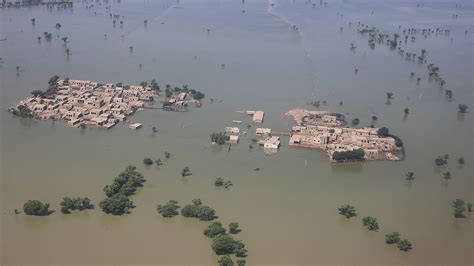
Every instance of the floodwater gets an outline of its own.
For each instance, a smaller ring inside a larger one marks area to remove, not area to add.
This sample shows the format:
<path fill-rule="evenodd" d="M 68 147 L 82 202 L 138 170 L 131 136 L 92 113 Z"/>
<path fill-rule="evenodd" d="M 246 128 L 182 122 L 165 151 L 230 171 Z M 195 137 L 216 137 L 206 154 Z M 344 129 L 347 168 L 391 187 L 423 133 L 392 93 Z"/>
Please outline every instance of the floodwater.
<path fill-rule="evenodd" d="M 222 223 L 238 222 L 243 230 L 237 237 L 243 240 L 248 250 L 247 265 L 429 265 L 473 265 L 473 213 L 464 219 L 454 219 L 450 202 L 458 197 L 473 203 L 473 33 L 474 9 L 472 1 L 428 0 L 418 9 L 415 2 L 406 0 L 377 1 L 373 0 L 328 1 L 327 7 L 314 0 L 276 0 L 273 7 L 266 1 L 235 0 L 125 1 L 75 1 L 73 9 L 51 10 L 41 7 L 0 9 L 0 40 L 1 110 L 0 136 L 1 196 L 1 265 L 216 265 L 217 259 L 210 246 L 211 241 L 201 233 L 208 223 L 180 217 L 165 219 L 157 214 L 156 205 L 175 198 L 183 205 L 198 197 L 215 209 Z M 69 128 L 62 122 L 26 120 L 11 116 L 5 109 L 37 89 L 46 87 L 48 79 L 55 74 L 64 77 L 114 83 L 137 84 L 143 80 L 157 79 L 161 86 L 186 84 L 207 94 L 203 107 L 183 113 L 145 110 L 130 117 L 130 121 L 143 123 L 145 127 L 135 132 L 121 124 L 110 130 Z M 404 141 L 407 155 L 405 161 L 331 164 L 322 152 L 288 147 L 286 137 L 278 154 L 267 155 L 260 149 L 248 150 L 256 126 L 237 110 L 264 110 L 266 115 L 263 125 L 277 131 L 288 131 L 294 123 L 282 114 L 293 107 L 311 107 L 306 103 L 317 100 L 328 102 L 319 108 L 348 114 L 347 119 L 358 117 L 363 125 L 369 125 L 371 116 L 378 116 L 377 126 L 386 126 Z M 136 206 L 131 214 L 118 217 L 102 213 L 99 208 L 65 216 L 59 212 L 59 203 L 64 196 L 87 196 L 96 204 L 105 197 L 102 188 L 129 164 L 137 165 L 148 181 L 132 198 Z M 385 45 L 378 45 L 372 50 L 363 36 L 356 31 L 358 21 L 378 28 L 391 35 L 401 27 L 451 29 L 450 35 L 431 36 L 425 39 L 418 34 L 415 43 L 402 44 L 406 50 L 420 54 L 420 49 L 427 49 L 427 62 L 437 64 L 448 88 L 454 91 L 454 100 L 448 101 L 437 84 L 428 80 L 427 64 L 419 65 L 405 60 Z M 253 128 L 230 150 L 209 145 L 209 133 L 220 130 L 234 119 L 243 120 L 242 129 L 249 123 Z M 49 202 L 57 212 L 47 217 L 30 217 L 14 214 L 29 198 Z M 412 242 L 414 249 L 406 254 L 384 243 L 384 234 L 397 231 Z M 359 216 L 348 221 L 337 214 L 337 206 L 348 202 L 356 207 Z M 374 215 L 380 223 L 380 232 L 369 232 L 362 228 L 361 217 Z M 166 150 L 173 155 L 160 166 L 145 167 L 142 163 L 144 157 L 163 158 Z M 213 182 L 218 176 L 231 180 L 234 186 L 227 190 L 214 188 Z M 434 167 L 434 158 L 450 154 L 449 166 L 439 169 Z M 111 13 L 125 16 L 123 26 L 113 24 L 105 8 L 111 6 Z M 462 115 L 457 112 L 458 103 L 470 104 L 472 111 Z M 36 39 L 46 31 L 54 33 L 51 42 Z M 182 178 L 179 171 L 188 165 L 194 175 Z M 410 182 L 403 179 L 408 171 L 414 171 L 416 179 Z M 68 37 L 69 57 L 64 53 L 63 36 Z M 450 170 L 454 179 L 442 180 L 442 172 Z M 390 105 L 385 103 L 387 91 L 395 93 Z M 419 85 L 409 77 L 411 72 L 422 78 Z M 466 165 L 457 166 L 458 157 L 465 157 Z M 350 50 L 351 41 L 357 46 L 355 53 Z M 410 108 L 410 114 L 405 117 L 402 110 Z M 158 133 L 152 134 L 152 126 L 158 127 Z"/>

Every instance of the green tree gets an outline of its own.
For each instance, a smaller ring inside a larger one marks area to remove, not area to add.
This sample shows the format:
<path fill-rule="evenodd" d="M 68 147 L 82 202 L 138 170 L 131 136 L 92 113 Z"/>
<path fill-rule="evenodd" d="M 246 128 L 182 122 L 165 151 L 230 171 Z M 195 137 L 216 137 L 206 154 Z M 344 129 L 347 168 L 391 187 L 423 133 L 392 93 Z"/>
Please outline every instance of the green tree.
<path fill-rule="evenodd" d="M 41 90 L 35 90 L 30 93 L 35 97 L 42 97 L 44 96 L 44 92 Z"/>
<path fill-rule="evenodd" d="M 225 132 L 214 132 L 210 134 L 210 136 L 211 142 L 216 144 L 221 145 L 226 144 L 224 143 L 230 139 L 230 136 L 227 136 Z"/>
<path fill-rule="evenodd" d="M 398 232 L 392 232 L 394 233 L 386 234 L 385 237 L 385 242 L 388 244 L 396 244 L 400 242 L 400 233 Z"/>
<path fill-rule="evenodd" d="M 170 200 L 169 202 L 164 205 L 158 205 L 157 208 L 158 213 L 165 217 L 169 218 L 175 216 L 179 214 L 179 213 L 177 210 L 181 207 L 178 205 L 178 202 L 174 200 Z"/>
<path fill-rule="evenodd" d="M 166 160 L 167 158 L 168 160 L 171 156 L 172 155 L 168 152 L 164 152 Z"/>
<path fill-rule="evenodd" d="M 338 208 L 339 214 L 345 216 L 346 218 L 350 218 L 356 216 L 356 214 L 355 207 L 348 204 L 345 204 Z"/>
<path fill-rule="evenodd" d="M 220 257 L 219 261 L 218 259 L 219 266 L 233 266 L 234 264 L 230 256 L 229 255 L 225 255 L 225 256 Z"/>
<path fill-rule="evenodd" d="M 35 200 L 28 200 L 23 206 L 23 210 L 26 215 L 41 216 L 45 216 L 50 214 L 51 212 L 49 209 L 49 204 L 47 203 L 42 203 L 41 201 Z"/>
<path fill-rule="evenodd" d="M 400 250 L 406 252 L 412 249 L 412 245 L 411 242 L 405 239 L 404 240 L 400 240 L 397 245 Z"/>
<path fill-rule="evenodd" d="M 49 79 L 48 84 L 51 87 L 56 86 L 57 82 L 58 82 L 60 77 L 56 75 L 53 76 Z"/>
<path fill-rule="evenodd" d="M 337 151 L 333 153 L 332 158 L 334 160 L 339 162 L 346 161 L 350 161 L 357 160 L 355 161 L 364 160 L 365 152 L 363 149 L 355 149 L 357 150 L 347 151 Z"/>
<path fill-rule="evenodd" d="M 239 224 L 235 222 L 232 222 L 228 225 L 229 229 L 229 233 L 232 234 L 237 234 L 242 231 L 241 230 L 240 228 L 239 230 Z"/>
<path fill-rule="evenodd" d="M 367 227 L 369 231 L 378 231 L 379 227 L 378 223 L 375 217 L 369 216 L 362 218 L 363 225 Z"/>
<path fill-rule="evenodd" d="M 454 217 L 457 218 L 463 218 L 465 217 L 464 213 L 466 210 L 465 202 L 464 201 L 460 199 L 457 199 L 452 202 L 453 205 L 452 206 L 454 209 Z"/>
<path fill-rule="evenodd" d="M 105 213 L 116 215 L 120 215 L 124 214 L 129 213 L 129 209 L 133 207 L 133 202 L 126 196 L 122 194 L 118 193 L 113 195 L 112 196 L 105 199 L 99 203 L 99 205 Z"/>
<path fill-rule="evenodd" d="M 209 237 L 212 238 L 218 235 L 227 233 L 226 232 L 226 229 L 223 227 L 221 223 L 216 221 L 217 222 L 213 222 L 204 230 L 203 234 Z"/>
<path fill-rule="evenodd" d="M 408 115 L 409 113 L 409 108 L 405 108 L 404 111 L 405 115 Z"/>
<path fill-rule="evenodd" d="M 458 105 L 459 111 L 459 113 L 466 113 L 468 108 L 468 106 L 464 104 L 460 104 Z"/>
<path fill-rule="evenodd" d="M 389 129 L 386 127 L 382 127 L 378 129 L 377 134 L 381 137 L 388 137 L 389 135 Z"/>
<path fill-rule="evenodd" d="M 153 164 L 153 160 L 150 158 L 145 158 L 143 161 L 144 164 L 148 166 Z"/>
<path fill-rule="evenodd" d="M 447 180 L 452 178 L 451 173 L 448 171 L 443 173 L 443 178 L 446 179 L 447 179 Z"/>
<path fill-rule="evenodd" d="M 414 176 L 414 172 L 407 172 L 406 174 L 406 178 L 407 180 L 411 180 L 415 179 Z"/>
<path fill-rule="evenodd" d="M 465 161 L 463 157 L 460 157 L 458 160 L 458 164 L 460 165 L 464 165 L 465 163 Z"/>
<path fill-rule="evenodd" d="M 223 234 L 221 234 L 213 238 L 212 244 L 212 248 L 214 252 L 218 255 L 223 255 L 234 254 L 234 249 L 236 242 L 231 236 Z"/>
<path fill-rule="evenodd" d="M 388 100 L 393 99 L 392 96 L 393 98 L 393 93 L 392 92 L 388 92 L 386 93 L 387 97 Z"/>
<path fill-rule="evenodd" d="M 435 165 L 438 166 L 442 166 L 448 163 L 447 159 L 440 156 L 438 156 L 435 160 Z"/>
<path fill-rule="evenodd" d="M 186 176 L 191 175 L 189 167 L 185 166 L 187 167 L 184 167 L 181 173 L 182 176 Z"/>
<path fill-rule="evenodd" d="M 237 265 L 240 266 L 245 266 L 246 262 L 246 260 L 244 259 L 238 259 L 237 261 Z"/>
<path fill-rule="evenodd" d="M 220 177 L 218 177 L 215 181 L 215 186 L 220 187 L 224 185 L 224 179 Z"/>
<path fill-rule="evenodd" d="M 352 125 L 357 126 L 360 122 L 361 121 L 357 118 L 353 118 L 355 119 L 352 119 L 351 123 L 352 121 Z"/>

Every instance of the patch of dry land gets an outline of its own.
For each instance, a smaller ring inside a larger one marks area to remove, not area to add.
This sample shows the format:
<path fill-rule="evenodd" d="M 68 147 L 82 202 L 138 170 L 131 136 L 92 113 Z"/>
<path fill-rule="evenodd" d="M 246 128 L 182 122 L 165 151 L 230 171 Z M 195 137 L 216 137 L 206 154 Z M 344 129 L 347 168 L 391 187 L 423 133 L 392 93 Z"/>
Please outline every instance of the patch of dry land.
<path fill-rule="evenodd" d="M 403 153 L 403 144 L 398 137 L 388 134 L 388 128 L 353 128 L 343 127 L 346 123 L 342 115 L 336 114 L 332 114 L 326 111 L 312 111 L 301 109 L 293 109 L 285 114 L 293 116 L 297 125 L 292 128 L 289 143 L 290 146 L 319 149 L 325 150 L 331 160 L 337 162 L 344 161 L 367 160 L 401 160 Z"/>

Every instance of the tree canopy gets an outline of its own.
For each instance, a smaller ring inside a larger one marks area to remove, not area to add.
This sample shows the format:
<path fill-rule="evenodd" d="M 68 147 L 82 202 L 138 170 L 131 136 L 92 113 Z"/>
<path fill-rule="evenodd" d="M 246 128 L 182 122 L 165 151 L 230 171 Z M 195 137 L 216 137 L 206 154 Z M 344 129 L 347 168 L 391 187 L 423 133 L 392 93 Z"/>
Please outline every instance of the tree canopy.
<path fill-rule="evenodd" d="M 362 160 L 364 160 L 365 152 L 363 149 L 355 149 L 357 150 L 345 151 L 335 151 L 332 156 L 332 159 L 339 162 L 342 161 Z"/>
<path fill-rule="evenodd" d="M 375 217 L 369 216 L 362 218 L 363 225 L 369 229 L 367 230 L 374 231 L 378 231 L 379 227 L 378 223 Z"/>
<path fill-rule="evenodd" d="M 345 204 L 338 208 L 339 212 L 339 214 L 345 216 L 346 218 L 350 218 L 356 216 L 356 214 L 355 207 L 348 204 Z"/>
<path fill-rule="evenodd" d="M 204 230 L 203 234 L 209 237 L 212 238 L 218 235 L 227 233 L 226 232 L 226 229 L 224 228 L 220 222 L 216 221 L 217 222 L 213 222 Z"/>
<path fill-rule="evenodd" d="M 199 199 L 195 199 L 192 204 L 185 205 L 181 210 L 181 214 L 185 217 L 189 217 L 196 218 L 203 221 L 209 221 L 213 220 L 218 217 L 215 216 L 215 210 L 207 206 L 203 206 L 201 200 Z"/>
<path fill-rule="evenodd" d="M 64 197 L 62 202 L 60 203 L 61 207 L 61 212 L 64 214 L 69 214 L 71 210 L 77 210 L 81 211 L 87 209 L 92 209 L 95 207 L 91 203 L 90 199 L 86 197 L 84 198 L 78 197 L 76 198 Z"/>
<path fill-rule="evenodd" d="M 377 134 L 381 137 L 388 137 L 389 135 L 389 129 L 386 127 L 382 127 L 378 129 Z"/>
<path fill-rule="evenodd" d="M 164 217 L 168 217 L 167 218 L 175 216 L 179 214 L 179 213 L 177 210 L 181 207 L 178 205 L 178 202 L 174 200 L 171 200 L 166 203 L 167 204 L 161 205 L 161 204 L 157 206 L 157 210 L 159 214 L 160 214 Z"/>
<path fill-rule="evenodd" d="M 41 201 L 35 200 L 28 200 L 23 206 L 23 210 L 25 214 L 29 215 L 38 216 L 45 216 L 50 214 L 51 212 L 49 209 L 49 204 L 47 203 L 42 203 Z"/>

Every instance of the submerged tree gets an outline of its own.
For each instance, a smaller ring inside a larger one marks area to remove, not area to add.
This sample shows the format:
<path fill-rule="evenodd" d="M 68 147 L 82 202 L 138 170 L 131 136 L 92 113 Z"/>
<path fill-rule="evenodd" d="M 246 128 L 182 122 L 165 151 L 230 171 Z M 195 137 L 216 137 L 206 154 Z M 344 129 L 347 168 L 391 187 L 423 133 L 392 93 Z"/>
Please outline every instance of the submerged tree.
<path fill-rule="evenodd" d="M 228 255 L 223 255 L 225 256 L 220 257 L 219 261 L 218 259 L 219 266 L 233 266 L 234 264 L 230 256 Z"/>
<path fill-rule="evenodd" d="M 178 202 L 174 200 L 171 200 L 166 203 L 167 204 L 161 205 L 161 204 L 157 206 L 157 210 L 159 214 L 160 214 L 164 217 L 168 217 L 167 218 L 175 216 L 179 214 L 179 213 L 177 210 L 181 207 L 178 205 Z"/>
<path fill-rule="evenodd" d="M 43 203 L 37 200 L 28 200 L 23 206 L 23 210 L 26 215 L 41 216 L 45 216 L 50 214 L 51 212 L 49 209 L 49 204 L 47 203 Z"/>
<path fill-rule="evenodd" d="M 375 217 L 369 216 L 362 218 L 363 225 L 367 227 L 369 231 L 378 231 L 379 227 L 378 223 Z"/>
<path fill-rule="evenodd" d="M 241 230 L 239 227 L 239 224 L 235 222 L 232 222 L 228 225 L 229 229 L 229 233 L 232 234 L 237 234 L 242 231 Z"/>
<path fill-rule="evenodd" d="M 396 232 L 392 232 L 394 233 L 386 234 L 385 237 L 385 242 L 388 244 L 396 244 L 400 242 L 400 233 Z"/>
<path fill-rule="evenodd" d="M 388 92 L 386 93 L 387 97 L 387 100 L 393 99 L 393 93 L 392 92 Z"/>
<path fill-rule="evenodd" d="M 356 216 L 356 214 L 355 207 L 348 204 L 345 204 L 338 208 L 339 214 L 345 216 L 346 218 L 350 218 Z"/>
<path fill-rule="evenodd" d="M 460 104 L 458 105 L 459 113 L 466 113 L 468 108 L 469 107 L 465 104 Z"/>
<path fill-rule="evenodd" d="M 406 174 L 406 178 L 407 180 L 411 180 L 415 179 L 414 176 L 414 172 L 407 172 Z"/>
<path fill-rule="evenodd" d="M 457 199 L 452 202 L 452 206 L 454 209 L 454 217 L 457 218 L 463 218 L 465 217 L 464 213 L 466 210 L 466 208 L 464 200 L 458 199 Z"/>
<path fill-rule="evenodd" d="M 209 237 L 212 238 L 218 235 L 227 233 L 226 232 L 226 229 L 224 228 L 220 222 L 216 221 L 217 222 L 213 222 L 204 230 L 203 234 Z"/>
<path fill-rule="evenodd" d="M 397 245 L 400 250 L 406 252 L 412 249 L 413 248 L 411 242 L 405 239 L 404 240 L 400 240 Z"/>

